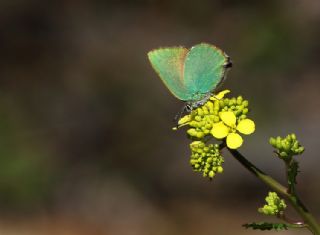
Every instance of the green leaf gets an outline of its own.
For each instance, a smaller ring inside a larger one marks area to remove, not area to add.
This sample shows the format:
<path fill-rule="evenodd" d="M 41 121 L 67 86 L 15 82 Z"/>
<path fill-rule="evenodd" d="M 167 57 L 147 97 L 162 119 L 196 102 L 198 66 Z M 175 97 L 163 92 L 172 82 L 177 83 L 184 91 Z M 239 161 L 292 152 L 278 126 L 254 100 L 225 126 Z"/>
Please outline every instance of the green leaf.
<path fill-rule="evenodd" d="M 241 226 L 245 227 L 246 229 L 250 228 L 254 230 L 263 230 L 261 231 L 268 230 L 277 230 L 275 231 L 283 230 L 287 230 L 288 228 L 289 227 L 285 224 L 281 223 L 277 223 L 259 222 L 255 222 L 251 223 L 248 223 Z"/>

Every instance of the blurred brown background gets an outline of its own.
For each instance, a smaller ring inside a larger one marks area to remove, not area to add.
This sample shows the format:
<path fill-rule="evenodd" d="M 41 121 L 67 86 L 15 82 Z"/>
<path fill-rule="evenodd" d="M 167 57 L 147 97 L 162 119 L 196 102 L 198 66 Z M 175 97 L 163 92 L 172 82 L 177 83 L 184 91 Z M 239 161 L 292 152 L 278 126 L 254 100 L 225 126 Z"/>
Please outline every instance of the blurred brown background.
<path fill-rule="evenodd" d="M 189 156 L 188 141 L 183 130 L 176 132 L 171 131 L 173 117 L 183 105 L 170 94 L 152 69 L 146 57 L 147 51 L 162 46 L 184 45 L 189 47 L 200 42 L 212 43 L 222 48 L 232 58 L 234 65 L 223 88 L 230 88 L 235 96 L 241 94 L 250 100 L 251 116 L 256 122 L 257 130 L 255 134 L 247 138 L 241 152 L 267 172 L 284 181 L 281 162 L 274 158 L 267 140 L 271 136 L 284 135 L 295 131 L 307 150 L 301 158 L 301 173 L 298 184 L 301 197 L 320 220 L 320 175 L 319 171 L 320 101 L 320 4 L 319 0 L 282 0 L 258 1 L 220 0 L 178 1 L 162 0 L 116 1 L 45 1 L 1 0 L 0 6 L 0 234 L 43 234 L 153 235 L 234 234 L 261 234 L 241 228 L 242 223 L 269 219 L 256 214 L 257 207 L 262 205 L 268 189 L 254 178 L 229 155 L 225 156 L 224 173 L 210 182 L 193 172 L 188 163 Z M 276 234 L 310 234 L 303 230 L 280 232 Z"/>

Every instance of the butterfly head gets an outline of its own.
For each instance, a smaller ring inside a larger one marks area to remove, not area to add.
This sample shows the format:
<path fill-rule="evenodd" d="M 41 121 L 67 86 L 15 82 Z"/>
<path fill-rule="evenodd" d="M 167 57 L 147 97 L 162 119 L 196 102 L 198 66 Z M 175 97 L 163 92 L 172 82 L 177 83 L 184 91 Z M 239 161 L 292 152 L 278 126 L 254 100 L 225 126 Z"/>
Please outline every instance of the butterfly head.
<path fill-rule="evenodd" d="M 227 60 L 225 64 L 222 66 L 226 69 L 230 68 L 234 65 L 233 64 L 229 56 L 226 55 Z"/>

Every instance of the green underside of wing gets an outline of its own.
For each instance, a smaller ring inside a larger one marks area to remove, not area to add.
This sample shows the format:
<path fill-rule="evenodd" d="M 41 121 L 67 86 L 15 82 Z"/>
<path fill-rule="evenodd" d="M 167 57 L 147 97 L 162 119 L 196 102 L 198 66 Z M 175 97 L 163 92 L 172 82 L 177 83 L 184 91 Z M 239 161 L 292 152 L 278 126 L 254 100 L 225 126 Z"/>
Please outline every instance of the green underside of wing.
<path fill-rule="evenodd" d="M 227 62 L 227 58 L 225 54 L 219 49 L 209 44 L 202 43 L 192 47 L 187 56 L 185 60 L 184 69 L 184 82 L 186 89 L 194 93 L 199 93 L 203 94 L 208 92 L 213 91 L 223 78 L 225 70 L 223 65 Z"/>
<path fill-rule="evenodd" d="M 174 47 L 172 48 L 162 48 L 151 51 L 148 53 L 148 57 L 153 67 L 158 74 L 161 79 L 174 96 L 176 96 L 178 99 L 186 101 L 192 99 L 192 93 L 184 87 L 183 78 L 183 72 L 185 57 L 188 51 L 188 49 L 181 47 Z"/>

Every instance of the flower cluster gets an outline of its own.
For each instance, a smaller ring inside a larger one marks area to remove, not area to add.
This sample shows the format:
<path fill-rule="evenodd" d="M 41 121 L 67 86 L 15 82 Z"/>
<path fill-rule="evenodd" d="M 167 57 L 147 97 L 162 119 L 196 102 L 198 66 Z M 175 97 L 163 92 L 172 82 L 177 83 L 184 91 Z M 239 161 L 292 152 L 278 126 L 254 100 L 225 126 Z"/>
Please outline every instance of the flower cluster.
<path fill-rule="evenodd" d="M 231 149 L 237 149 L 242 145 L 243 140 L 239 133 L 248 135 L 254 132 L 255 128 L 255 123 L 246 117 L 249 111 L 248 106 L 248 101 L 241 96 L 230 98 L 224 98 L 225 95 L 231 91 L 225 90 L 213 96 L 203 105 L 195 109 L 189 114 L 181 118 L 178 123 L 178 127 L 187 126 L 189 127 L 187 131 L 188 137 L 193 141 L 190 145 L 192 154 L 191 155 L 190 163 L 194 170 L 194 171 L 202 173 L 203 176 L 211 179 L 218 173 L 223 172 L 222 163 L 225 161 L 221 155 L 219 145 L 215 144 L 207 144 L 207 141 L 211 138 L 223 141 L 221 146 L 226 146 Z"/>
<path fill-rule="evenodd" d="M 302 146 L 301 145 L 297 139 L 295 134 L 290 134 L 283 138 L 282 138 L 279 136 L 275 138 L 271 137 L 269 141 L 270 143 L 276 150 L 277 155 L 282 159 L 290 159 L 292 156 L 302 154 L 304 151 L 304 147 Z"/>
<path fill-rule="evenodd" d="M 217 173 L 222 173 L 223 171 L 222 164 L 224 160 L 220 153 L 219 149 L 219 145 L 215 144 L 210 144 L 206 145 L 204 142 L 200 141 L 193 141 L 190 145 L 191 150 L 192 154 L 191 155 L 190 163 L 194 170 L 194 171 L 202 173 L 203 177 L 207 177 L 211 180 L 216 174 Z"/>
<path fill-rule="evenodd" d="M 284 211 L 287 206 L 284 200 L 279 198 L 279 197 L 276 192 L 269 192 L 268 196 L 265 199 L 267 203 L 267 204 L 263 206 L 264 207 L 258 209 L 258 213 L 259 212 L 266 215 L 278 215 Z"/>
<path fill-rule="evenodd" d="M 241 96 L 230 98 L 224 98 L 225 94 L 229 93 L 229 90 L 225 90 L 216 95 L 211 97 L 203 106 L 197 108 L 188 115 L 181 118 L 178 123 L 179 127 L 187 125 L 189 126 L 187 133 L 190 138 L 194 140 L 200 140 L 207 136 L 212 136 L 218 140 L 222 140 L 226 139 L 227 146 L 232 149 L 237 149 L 242 145 L 243 141 L 242 137 L 237 132 L 247 135 L 253 133 L 255 129 L 255 125 L 253 121 L 247 118 L 247 115 L 249 111 L 248 106 L 248 101 Z"/>

